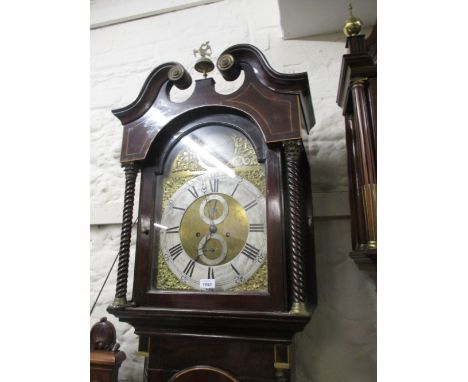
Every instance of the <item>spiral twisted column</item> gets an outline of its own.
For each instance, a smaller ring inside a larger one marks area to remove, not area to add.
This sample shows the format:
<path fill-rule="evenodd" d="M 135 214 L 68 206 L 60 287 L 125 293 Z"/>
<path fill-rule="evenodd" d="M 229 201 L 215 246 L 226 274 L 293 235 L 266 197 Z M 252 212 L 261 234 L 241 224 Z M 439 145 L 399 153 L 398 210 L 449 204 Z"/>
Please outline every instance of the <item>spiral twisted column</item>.
<path fill-rule="evenodd" d="M 303 203 L 303 187 L 300 170 L 300 161 L 304 152 L 303 146 L 301 140 L 294 140 L 283 143 L 286 167 L 286 196 L 288 209 L 287 210 L 289 234 L 290 278 L 292 285 L 292 304 L 290 314 L 308 314 L 306 307 L 305 276 L 304 253 L 304 231 L 305 221 Z"/>
<path fill-rule="evenodd" d="M 136 179 L 138 174 L 138 170 L 133 162 L 123 165 L 125 174 L 125 188 L 123 214 L 118 266 L 117 277 L 116 292 L 114 301 L 112 305 L 115 307 L 122 307 L 128 304 L 126 296 L 127 292 L 128 270 L 129 266 L 130 248 L 134 200 Z"/>

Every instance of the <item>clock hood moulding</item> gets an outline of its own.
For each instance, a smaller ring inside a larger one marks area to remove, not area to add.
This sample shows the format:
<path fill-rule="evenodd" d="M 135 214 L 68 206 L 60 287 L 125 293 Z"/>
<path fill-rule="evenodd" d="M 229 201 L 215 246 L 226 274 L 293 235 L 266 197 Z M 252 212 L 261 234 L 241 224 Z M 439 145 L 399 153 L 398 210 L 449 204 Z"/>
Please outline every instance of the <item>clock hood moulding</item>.
<path fill-rule="evenodd" d="M 126 107 L 113 110 L 113 114 L 123 123 L 124 129 L 121 156 L 121 163 L 145 160 L 154 139 L 174 119 L 197 113 L 197 109 L 203 107 L 205 111 L 209 108 L 218 109 L 247 117 L 259 127 L 267 144 L 302 138 L 299 130 L 303 129 L 308 133 L 315 123 L 307 75 L 306 73 L 288 74 L 279 73 L 272 69 L 261 52 L 252 45 L 240 44 L 227 49 L 219 56 L 231 55 L 235 61 L 231 69 L 220 72 L 227 81 L 236 80 L 242 69 L 245 74 L 244 84 L 232 94 L 224 95 L 215 92 L 215 81 L 211 78 L 196 81 L 195 89 L 191 97 L 182 103 L 175 103 L 170 100 L 169 93 L 174 84 L 168 77 L 170 70 L 179 64 L 173 61 L 163 64 L 154 69 L 146 80 L 136 100 Z"/>

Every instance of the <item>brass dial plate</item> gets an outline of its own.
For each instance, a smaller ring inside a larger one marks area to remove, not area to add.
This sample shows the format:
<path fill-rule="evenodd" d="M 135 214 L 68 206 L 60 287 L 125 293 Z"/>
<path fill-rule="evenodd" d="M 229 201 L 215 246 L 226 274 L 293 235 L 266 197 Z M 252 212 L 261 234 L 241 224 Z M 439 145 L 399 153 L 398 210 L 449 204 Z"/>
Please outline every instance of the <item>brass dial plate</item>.
<path fill-rule="evenodd" d="M 184 138 L 179 144 L 181 146 L 164 180 L 162 205 L 164 214 L 174 201 L 175 192 L 202 175 L 214 174 L 222 168 L 221 175 L 229 178 L 240 177 L 250 183 L 264 200 L 265 192 L 265 183 L 264 166 L 259 163 L 251 143 L 240 133 L 235 130 L 219 126 L 200 129 Z M 211 192 L 209 181 L 206 185 L 209 200 L 193 197 L 179 223 L 167 228 L 179 225 L 181 246 L 188 257 L 196 262 L 196 266 L 206 266 L 206 277 L 210 266 L 216 271 L 216 267 L 228 264 L 241 252 L 248 240 L 250 224 L 260 224 L 251 228 L 264 231 L 255 235 L 266 237 L 266 227 L 263 222 L 249 223 L 248 217 L 243 206 L 247 204 L 230 195 L 232 191 L 220 192 Z M 163 246 L 163 229 L 158 229 L 158 258 L 155 271 L 155 285 L 157 289 L 176 290 L 199 290 L 199 288 L 182 281 L 183 275 L 174 273 L 163 258 L 168 249 Z M 263 250 L 265 254 L 264 259 L 248 278 L 241 274 L 236 283 L 229 287 L 215 290 L 266 292 L 268 286 L 266 248 L 266 241 Z M 208 240 L 206 246 L 206 258 L 198 258 L 200 239 L 208 235 L 210 228 L 200 213 L 200 206 L 205 202 L 205 211 L 211 204 L 215 206 L 216 219 L 222 215 L 221 201 L 211 198 L 217 195 L 223 199 L 230 213 L 223 222 L 216 225 L 216 231 Z M 223 241 L 227 246 L 226 256 L 220 260 L 223 250 Z M 219 262 L 215 265 L 206 264 L 203 260 L 210 259 Z M 264 216 L 266 211 L 264 202 L 259 213 Z M 159 219 L 154 226 L 164 226 Z M 197 230 L 192 230 L 191 226 L 198 226 Z M 202 192 L 201 187 L 198 191 L 201 197 Z M 208 154 L 204 151 L 208 147 Z"/>
<path fill-rule="evenodd" d="M 161 245 L 165 262 L 174 275 L 183 283 L 197 290 L 203 289 L 203 280 L 210 280 L 213 284 L 208 287 L 213 290 L 228 290 L 247 281 L 262 265 L 266 256 L 265 198 L 255 186 L 247 180 L 236 175 L 232 176 L 217 172 L 210 172 L 199 176 L 181 186 L 173 195 L 163 214 L 160 225 L 161 235 Z"/>
<path fill-rule="evenodd" d="M 232 260 L 238 254 L 244 246 L 248 236 L 249 226 L 247 214 L 237 200 L 232 197 L 225 194 L 211 194 L 207 196 L 199 198 L 192 203 L 186 211 L 181 221 L 179 234 L 182 245 L 186 253 L 195 261 L 199 261 L 199 248 L 200 244 L 204 245 L 204 255 L 213 262 L 218 258 L 225 242 L 227 248 L 226 255 L 222 262 L 209 264 L 201 259 L 201 263 L 212 265 L 217 265 L 224 264 Z M 214 222 L 220 221 L 215 225 L 216 232 L 210 232 L 210 222 L 201 218 L 210 216 L 210 208 L 212 213 Z M 218 235 L 223 239 L 219 239 L 213 236 Z M 203 210 L 203 214 L 200 214 L 200 206 Z M 225 204 L 220 201 L 224 200 Z"/>

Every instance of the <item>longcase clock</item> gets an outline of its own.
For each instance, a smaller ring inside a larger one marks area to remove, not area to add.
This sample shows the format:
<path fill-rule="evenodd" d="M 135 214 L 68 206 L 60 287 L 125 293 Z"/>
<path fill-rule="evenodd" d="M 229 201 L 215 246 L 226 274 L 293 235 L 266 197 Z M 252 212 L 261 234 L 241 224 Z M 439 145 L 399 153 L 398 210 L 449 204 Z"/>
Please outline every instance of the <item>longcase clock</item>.
<path fill-rule="evenodd" d="M 112 111 L 124 126 L 121 161 L 126 177 L 123 221 L 115 301 L 107 310 L 122 321 L 130 323 L 139 337 L 140 350 L 146 354 L 145 381 L 263 381 L 288 380 L 292 358 L 291 338 L 307 324 L 315 303 L 315 278 L 309 167 L 300 134 L 307 134 L 314 123 L 307 74 L 281 74 L 272 69 L 261 52 L 251 45 L 236 45 L 223 52 L 217 62 L 217 69 L 227 81 L 234 81 L 243 71 L 245 76 L 242 86 L 232 94 L 222 95 L 215 91 L 214 80 L 205 76 L 214 66 L 206 54 L 196 63 L 206 78 L 197 81 L 192 95 L 184 102 L 172 102 L 169 95 L 173 85 L 183 90 L 191 86 L 191 77 L 182 65 L 172 62 L 159 65 L 148 77 L 137 99 L 129 106 Z M 127 281 L 135 182 L 139 172 L 141 180 L 134 276 L 133 297 L 127 302 Z"/>
<path fill-rule="evenodd" d="M 343 56 L 337 99 L 338 105 L 342 108 L 345 119 L 345 125 L 348 161 L 348 175 L 351 219 L 352 245 L 351 257 L 359 267 L 370 276 L 376 284 L 377 278 L 377 26 L 376 24 L 367 40 L 364 34 L 359 34 L 360 28 L 355 29 L 348 33 L 346 45 L 349 49 L 349 53 Z M 348 24 L 353 28 L 353 23 Z"/>

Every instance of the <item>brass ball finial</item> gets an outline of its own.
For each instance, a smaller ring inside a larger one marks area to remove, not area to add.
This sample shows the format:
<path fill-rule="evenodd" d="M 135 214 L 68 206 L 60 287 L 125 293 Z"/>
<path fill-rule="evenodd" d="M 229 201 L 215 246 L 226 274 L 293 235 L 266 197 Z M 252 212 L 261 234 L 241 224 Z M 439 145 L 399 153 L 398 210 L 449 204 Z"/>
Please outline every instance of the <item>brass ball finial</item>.
<path fill-rule="evenodd" d="M 352 11 L 352 5 L 353 4 L 349 3 L 349 7 L 350 15 L 346 21 L 344 26 L 343 29 L 344 34 L 348 37 L 357 36 L 360 32 L 363 24 L 360 19 L 353 16 Z"/>

